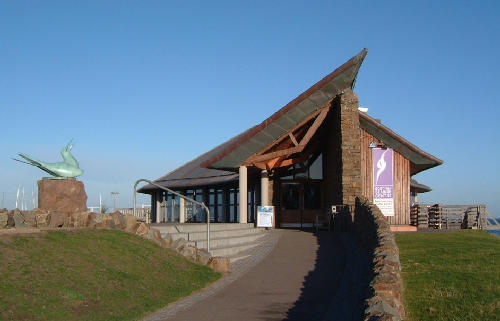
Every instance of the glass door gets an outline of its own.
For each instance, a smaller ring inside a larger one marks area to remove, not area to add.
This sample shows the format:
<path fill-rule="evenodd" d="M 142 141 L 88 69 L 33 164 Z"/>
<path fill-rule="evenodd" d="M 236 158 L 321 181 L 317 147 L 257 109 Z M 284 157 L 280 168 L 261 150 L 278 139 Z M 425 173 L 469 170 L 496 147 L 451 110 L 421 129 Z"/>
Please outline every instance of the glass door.
<path fill-rule="evenodd" d="M 280 227 L 296 227 L 300 228 L 305 227 L 312 227 L 315 221 L 316 215 L 320 214 L 321 210 L 321 203 L 322 199 L 321 192 L 321 182 L 312 180 L 304 180 L 302 181 L 282 181 L 280 187 L 280 202 L 279 221 Z"/>

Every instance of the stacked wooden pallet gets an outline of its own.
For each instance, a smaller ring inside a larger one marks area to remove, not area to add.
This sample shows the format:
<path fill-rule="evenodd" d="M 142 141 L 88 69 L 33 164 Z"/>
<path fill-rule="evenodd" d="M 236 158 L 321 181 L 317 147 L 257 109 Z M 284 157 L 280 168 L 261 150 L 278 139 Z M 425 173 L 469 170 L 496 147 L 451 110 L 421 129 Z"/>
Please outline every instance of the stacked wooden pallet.
<path fill-rule="evenodd" d="M 442 223 L 441 206 L 440 204 L 436 204 L 431 206 L 428 208 L 428 224 L 429 228 L 437 229 L 441 229 L 442 227 Z"/>
<path fill-rule="evenodd" d="M 411 207 L 410 216 L 410 224 L 420 229 L 424 228 L 428 228 L 429 226 L 428 208 L 429 206 L 425 204 L 416 204 Z"/>

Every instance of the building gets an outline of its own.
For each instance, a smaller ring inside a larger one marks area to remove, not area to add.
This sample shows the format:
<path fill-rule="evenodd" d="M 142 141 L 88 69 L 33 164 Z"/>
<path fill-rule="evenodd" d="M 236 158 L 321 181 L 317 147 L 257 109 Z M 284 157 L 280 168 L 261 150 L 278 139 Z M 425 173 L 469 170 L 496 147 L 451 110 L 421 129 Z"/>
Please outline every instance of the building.
<path fill-rule="evenodd" d="M 352 209 L 356 196 L 365 196 L 374 200 L 374 174 L 373 149 L 390 150 L 392 154 L 393 182 L 391 200 L 392 216 L 387 216 L 392 226 L 406 226 L 410 225 L 410 192 L 411 176 L 441 164 L 441 160 L 420 149 L 359 109 L 357 97 L 353 90 L 359 69 L 367 53 L 366 48 L 258 125 L 251 128 L 155 181 L 161 185 L 203 202 L 210 208 L 211 222 L 255 222 L 257 205 L 275 205 L 274 221 L 275 227 L 311 227 L 318 217 L 330 212 L 332 205 L 346 205 Z M 138 191 L 152 196 L 152 222 L 205 222 L 204 212 L 173 195 L 151 185 L 147 185 Z M 386 164 L 383 160 L 378 166 L 384 171 Z M 376 181 L 380 180 L 377 172 Z"/>

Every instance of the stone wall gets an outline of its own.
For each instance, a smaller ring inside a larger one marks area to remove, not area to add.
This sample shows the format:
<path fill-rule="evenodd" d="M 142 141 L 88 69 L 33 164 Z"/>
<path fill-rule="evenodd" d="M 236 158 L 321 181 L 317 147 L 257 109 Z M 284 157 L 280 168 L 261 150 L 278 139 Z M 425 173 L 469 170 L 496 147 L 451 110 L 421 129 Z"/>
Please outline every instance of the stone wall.
<path fill-rule="evenodd" d="M 362 245 L 371 257 L 371 270 L 372 272 L 370 286 L 366 301 L 365 320 L 375 321 L 376 320 L 404 320 L 405 316 L 402 295 L 402 289 L 401 267 L 399 257 L 399 250 L 396 243 L 394 235 L 390 230 L 390 226 L 387 219 L 383 215 L 376 205 L 372 204 L 367 198 L 361 198 L 357 197 L 356 202 L 354 220 L 354 229 L 358 236 Z"/>
<path fill-rule="evenodd" d="M 9 211 L 0 209 L 0 234 L 3 229 L 17 230 L 13 232 L 23 233 L 40 230 L 52 230 L 60 228 L 99 228 L 116 229 L 131 233 L 154 242 L 164 248 L 173 250 L 190 260 L 203 265 L 207 265 L 217 271 L 222 272 L 228 272 L 230 267 L 228 258 L 218 257 L 212 257 L 206 250 L 197 248 L 191 245 L 183 238 L 173 241 L 169 235 L 162 236 L 159 230 L 151 228 L 150 224 L 139 221 L 132 215 L 124 215 L 120 212 L 116 212 L 111 214 L 100 214 L 84 212 L 69 213 L 53 212 L 49 212 L 38 209 L 31 211 L 21 211 L 17 209 Z"/>
<path fill-rule="evenodd" d="M 333 106 L 328 121 L 325 145 L 323 152 L 324 157 L 323 166 L 324 184 L 329 187 L 324 191 L 325 196 L 326 208 L 334 204 L 342 204 L 354 207 L 356 195 L 361 195 L 361 133 L 358 110 L 359 104 L 357 96 L 352 90 L 346 90 L 332 102 Z"/>

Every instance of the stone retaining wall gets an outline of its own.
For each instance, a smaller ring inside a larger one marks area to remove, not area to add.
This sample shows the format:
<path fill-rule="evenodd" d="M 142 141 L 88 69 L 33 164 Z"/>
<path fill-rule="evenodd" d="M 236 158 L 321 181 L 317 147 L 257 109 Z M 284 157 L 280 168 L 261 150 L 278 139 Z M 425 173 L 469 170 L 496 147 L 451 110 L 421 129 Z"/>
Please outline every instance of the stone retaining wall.
<path fill-rule="evenodd" d="M 371 270 L 372 272 L 369 290 L 366 301 L 365 320 L 373 321 L 378 320 L 404 320 L 405 316 L 402 295 L 402 289 L 401 267 L 399 257 L 399 250 L 396 243 L 394 235 L 390 230 L 390 224 L 380 211 L 377 206 L 372 204 L 367 198 L 357 197 L 356 202 L 354 220 L 354 228 L 359 237 L 361 243 L 371 257 Z"/>
<path fill-rule="evenodd" d="M 131 233 L 154 242 L 164 248 L 173 250 L 190 260 L 200 264 L 208 266 L 219 272 L 229 272 L 229 259 L 221 257 L 212 257 L 206 250 L 197 248 L 188 244 L 187 241 L 181 238 L 175 241 L 168 235 L 164 238 L 158 229 L 151 228 L 149 224 L 138 221 L 133 215 L 124 215 L 120 212 L 116 212 L 111 214 L 100 214 L 84 212 L 71 213 L 49 212 L 38 209 L 31 211 L 21 211 L 17 209 L 9 211 L 0 209 L 0 231 L 7 229 L 19 231 L 19 234 L 32 229 L 51 230 L 61 228 L 99 228 L 116 229 Z"/>

